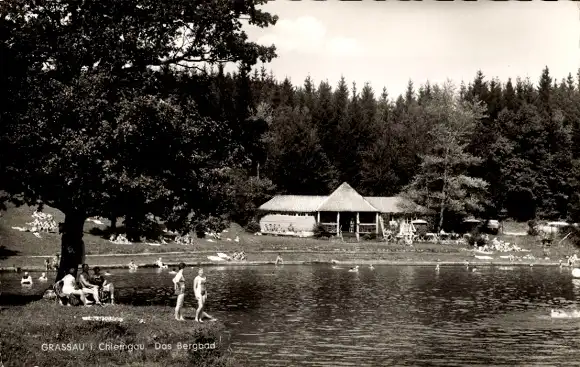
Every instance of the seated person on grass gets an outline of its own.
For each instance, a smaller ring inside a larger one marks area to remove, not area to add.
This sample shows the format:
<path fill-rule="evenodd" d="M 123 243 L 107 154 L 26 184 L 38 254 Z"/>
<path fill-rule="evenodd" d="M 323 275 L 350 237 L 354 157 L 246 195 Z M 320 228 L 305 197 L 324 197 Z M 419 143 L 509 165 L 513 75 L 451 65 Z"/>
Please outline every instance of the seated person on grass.
<path fill-rule="evenodd" d="M 92 283 L 99 287 L 99 295 L 101 300 L 104 301 L 110 297 L 111 304 L 114 304 L 114 285 L 110 282 L 105 279 L 100 273 L 100 267 L 94 267 L 93 272 Z"/>
<path fill-rule="evenodd" d="M 76 270 L 75 268 L 69 269 L 69 274 L 65 275 L 62 279 L 55 283 L 55 293 L 57 296 L 61 305 L 63 304 L 63 301 L 67 301 L 67 305 L 70 306 L 71 304 L 71 296 L 78 296 L 85 306 L 87 306 L 87 301 L 85 292 L 79 287 L 75 279 L 74 274 Z"/>
<path fill-rule="evenodd" d="M 86 264 L 82 264 L 82 271 L 80 275 L 78 281 L 84 292 L 91 295 L 95 301 L 95 304 L 102 305 L 99 296 L 99 287 L 97 284 L 93 283 L 91 278 L 89 274 L 89 266 Z"/>

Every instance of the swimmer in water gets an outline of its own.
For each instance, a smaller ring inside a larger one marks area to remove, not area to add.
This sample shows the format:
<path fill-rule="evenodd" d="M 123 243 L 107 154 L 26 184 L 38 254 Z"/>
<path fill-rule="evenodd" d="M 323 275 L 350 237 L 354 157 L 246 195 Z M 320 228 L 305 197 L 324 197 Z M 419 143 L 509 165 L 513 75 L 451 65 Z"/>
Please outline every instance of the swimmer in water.
<path fill-rule="evenodd" d="M 39 276 L 39 280 L 42 281 L 47 281 L 46 273 L 43 272 L 41 276 L 40 278 Z"/>
<path fill-rule="evenodd" d="M 206 277 L 203 276 L 203 269 L 199 269 L 198 274 L 194 280 L 193 289 L 194 287 L 194 295 L 198 302 L 198 306 L 195 317 L 195 321 L 199 322 L 203 322 L 204 317 L 208 318 L 212 321 L 217 320 L 211 316 L 204 311 L 205 306 L 207 298 L 206 285 Z"/>
<path fill-rule="evenodd" d="M 21 284 L 26 285 L 31 285 L 32 283 L 32 279 L 28 272 L 25 272 L 23 277 L 21 279 Z"/>
<path fill-rule="evenodd" d="M 349 272 L 358 272 L 359 268 L 359 267 L 358 265 L 354 267 L 349 269 Z"/>

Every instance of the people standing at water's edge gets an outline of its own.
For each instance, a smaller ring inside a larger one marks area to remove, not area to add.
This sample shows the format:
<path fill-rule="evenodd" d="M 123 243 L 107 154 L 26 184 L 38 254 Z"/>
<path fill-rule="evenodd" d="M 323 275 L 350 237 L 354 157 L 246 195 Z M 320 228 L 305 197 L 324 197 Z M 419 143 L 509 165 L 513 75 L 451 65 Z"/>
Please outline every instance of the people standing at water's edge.
<path fill-rule="evenodd" d="M 283 265 L 283 260 L 280 254 L 279 253 L 276 259 L 275 264 L 276 265 Z"/>
<path fill-rule="evenodd" d="M 135 264 L 134 260 L 131 260 L 128 266 L 129 266 L 129 270 L 137 270 L 138 266 L 138 265 Z"/>
<path fill-rule="evenodd" d="M 50 271 L 51 267 L 50 265 L 50 261 L 48 258 L 44 260 L 45 268 L 46 271 Z"/>
<path fill-rule="evenodd" d="M 164 264 L 163 264 L 162 260 L 161 256 L 156 262 L 157 267 L 163 269 L 168 268 L 168 266 Z"/>
<path fill-rule="evenodd" d="M 175 319 L 179 321 L 185 321 L 182 314 L 182 310 L 184 301 L 185 293 L 185 280 L 183 274 L 185 267 L 185 263 L 180 263 L 178 267 L 178 271 L 176 275 L 173 279 L 174 286 L 175 290 L 175 294 L 177 295 L 177 299 L 175 311 Z"/>
<path fill-rule="evenodd" d="M 195 320 L 199 322 L 202 322 L 203 317 L 206 317 L 213 321 L 216 320 L 204 311 L 205 304 L 207 299 L 206 284 L 206 279 L 203 275 L 203 269 L 199 269 L 198 275 L 194 280 L 194 293 L 196 298 L 198 302 L 198 307 L 196 311 Z"/>

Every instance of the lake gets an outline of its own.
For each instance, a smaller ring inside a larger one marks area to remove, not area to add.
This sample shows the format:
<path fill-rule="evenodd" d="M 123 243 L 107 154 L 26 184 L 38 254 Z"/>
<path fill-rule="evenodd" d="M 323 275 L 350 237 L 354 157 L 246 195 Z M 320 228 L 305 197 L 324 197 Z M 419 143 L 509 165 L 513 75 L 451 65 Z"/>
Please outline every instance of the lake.
<path fill-rule="evenodd" d="M 412 366 L 422 365 L 455 366 L 463 365 L 550 366 L 578 365 L 578 346 L 580 342 L 579 319 L 550 319 L 550 308 L 569 309 L 575 308 L 580 292 L 580 281 L 573 280 L 569 270 L 552 267 L 478 267 L 476 272 L 461 266 L 442 266 L 438 272 L 435 267 L 403 266 L 376 266 L 374 271 L 362 266 L 358 273 L 348 272 L 348 267 L 333 270 L 330 265 L 205 267 L 208 283 L 208 312 L 226 324 L 232 349 L 243 365 L 270 366 Z M 151 304 L 173 306 L 171 275 L 166 270 L 140 269 L 135 274 L 124 270 L 111 270 L 110 278 L 118 289 L 118 302 L 138 305 Z M 32 289 L 23 289 L 19 283 L 19 273 L 1 273 L 2 288 L 1 303 L 10 303 L 14 294 L 39 294 L 47 287 L 36 281 Z M 196 271 L 188 268 L 185 277 L 190 288 Z M 186 297 L 186 306 L 192 306 L 194 301 L 191 292 Z M 194 310 L 188 309 L 185 315 L 193 315 Z M 167 308 L 168 317 L 172 316 L 172 308 Z"/>

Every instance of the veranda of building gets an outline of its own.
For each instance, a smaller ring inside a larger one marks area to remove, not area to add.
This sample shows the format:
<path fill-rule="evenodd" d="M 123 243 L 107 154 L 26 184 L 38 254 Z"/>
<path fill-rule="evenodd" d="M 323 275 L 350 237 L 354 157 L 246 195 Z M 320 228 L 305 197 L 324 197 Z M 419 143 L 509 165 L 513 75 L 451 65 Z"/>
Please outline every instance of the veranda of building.
<path fill-rule="evenodd" d="M 345 235 L 350 234 L 359 238 L 360 234 L 374 233 L 378 234 L 382 233 L 383 226 L 393 220 L 397 221 L 403 219 L 414 219 L 421 215 L 427 214 L 427 210 L 401 197 L 363 197 L 346 182 L 340 185 L 330 196 L 279 195 L 260 206 L 259 210 L 266 214 L 283 214 L 278 216 L 280 224 L 274 230 L 262 227 L 262 233 L 284 234 L 285 227 L 292 223 L 292 219 L 287 216 L 310 216 L 314 218 L 313 223 L 321 224 L 329 233 L 336 235 Z M 287 231 L 288 235 L 293 231 Z"/>

